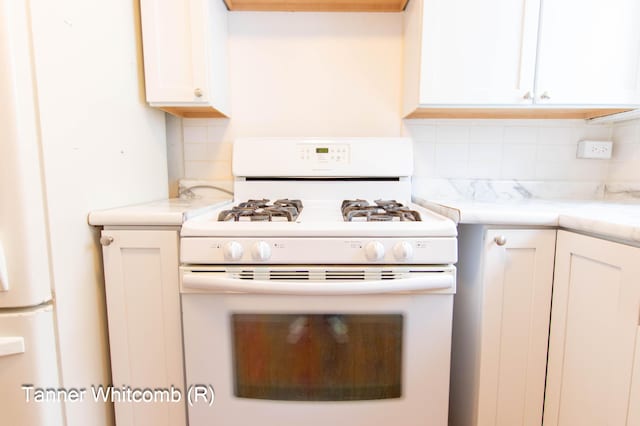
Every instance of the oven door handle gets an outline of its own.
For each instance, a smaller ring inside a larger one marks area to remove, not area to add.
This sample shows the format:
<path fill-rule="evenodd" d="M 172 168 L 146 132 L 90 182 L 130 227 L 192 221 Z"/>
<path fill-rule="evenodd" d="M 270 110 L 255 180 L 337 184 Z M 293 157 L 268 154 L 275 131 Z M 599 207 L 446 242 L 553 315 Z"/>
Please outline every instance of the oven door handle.
<path fill-rule="evenodd" d="M 225 292 L 259 294 L 312 295 L 337 295 L 376 294 L 406 292 L 421 292 L 453 289 L 455 285 L 455 276 L 451 271 L 444 272 L 432 272 L 414 277 L 386 280 L 336 281 L 301 281 L 255 280 L 244 280 L 216 274 L 198 273 L 184 273 L 182 283 L 183 289 L 194 290 L 203 290 L 213 292 Z"/>

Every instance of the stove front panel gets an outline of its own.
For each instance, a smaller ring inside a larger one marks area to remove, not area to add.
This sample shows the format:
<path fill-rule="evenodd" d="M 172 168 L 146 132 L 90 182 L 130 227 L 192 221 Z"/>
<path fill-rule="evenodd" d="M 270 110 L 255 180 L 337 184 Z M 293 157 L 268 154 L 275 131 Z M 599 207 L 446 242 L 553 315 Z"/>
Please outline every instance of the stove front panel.
<path fill-rule="evenodd" d="M 457 260 L 457 241 L 456 237 L 442 238 L 281 238 L 274 237 L 262 239 L 256 238 L 233 238 L 196 237 L 192 238 L 181 238 L 181 264 L 188 264 L 454 264 Z"/>

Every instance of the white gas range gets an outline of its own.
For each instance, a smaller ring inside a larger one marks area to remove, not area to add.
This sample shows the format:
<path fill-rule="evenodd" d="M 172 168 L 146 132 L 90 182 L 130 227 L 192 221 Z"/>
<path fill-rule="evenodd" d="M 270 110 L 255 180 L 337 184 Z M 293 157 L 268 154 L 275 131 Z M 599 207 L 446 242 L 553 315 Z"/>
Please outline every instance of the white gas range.
<path fill-rule="evenodd" d="M 182 232 L 182 262 L 196 264 L 240 264 L 244 263 L 267 264 L 315 263 L 338 264 L 448 264 L 456 261 L 456 229 L 451 221 L 418 206 L 393 200 L 294 200 L 298 207 L 287 208 L 296 211 L 293 215 L 279 205 L 292 202 L 284 199 L 272 201 L 251 199 L 185 223 Z M 217 221 L 225 218 L 229 221 Z"/>
<path fill-rule="evenodd" d="M 452 304 L 455 291 L 456 229 L 452 222 L 410 202 L 410 178 L 413 164 L 411 140 L 401 138 L 387 139 L 241 139 L 234 143 L 235 202 L 184 223 L 181 234 L 181 281 L 186 383 L 206 383 L 215 390 L 215 403 L 195 403 L 189 407 L 189 425 L 305 424 L 316 425 L 447 425 Z"/>

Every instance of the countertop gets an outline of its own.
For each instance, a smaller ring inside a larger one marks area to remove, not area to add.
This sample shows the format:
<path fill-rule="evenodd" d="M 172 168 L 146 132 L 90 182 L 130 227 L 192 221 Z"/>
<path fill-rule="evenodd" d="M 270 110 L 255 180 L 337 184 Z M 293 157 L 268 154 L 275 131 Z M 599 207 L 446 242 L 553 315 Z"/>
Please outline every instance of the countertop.
<path fill-rule="evenodd" d="M 191 199 L 167 199 L 110 209 L 94 211 L 89 214 L 88 221 L 90 225 L 99 226 L 179 226 L 186 220 L 231 201 L 230 197 L 211 198 L 203 197 Z"/>
<path fill-rule="evenodd" d="M 414 196 L 412 201 L 451 219 L 457 224 L 480 224 L 510 226 L 541 226 L 558 227 L 603 237 L 608 239 L 636 244 L 640 244 L 640 200 L 618 201 L 586 200 L 548 200 L 538 199 L 486 202 L 462 200 L 435 200 Z M 221 197 L 215 198 L 203 197 L 192 199 L 167 199 L 117 208 L 94 211 L 90 213 L 88 218 L 89 224 L 96 226 L 180 226 L 185 220 L 232 201 L 230 197 Z"/>
<path fill-rule="evenodd" d="M 591 234 L 612 240 L 636 244 L 640 244 L 640 200 L 618 201 L 590 200 L 554 200 L 532 199 L 526 200 L 486 202 L 459 200 L 433 200 L 415 196 L 412 201 L 452 219 L 455 223 L 518 226 L 551 226 Z"/>

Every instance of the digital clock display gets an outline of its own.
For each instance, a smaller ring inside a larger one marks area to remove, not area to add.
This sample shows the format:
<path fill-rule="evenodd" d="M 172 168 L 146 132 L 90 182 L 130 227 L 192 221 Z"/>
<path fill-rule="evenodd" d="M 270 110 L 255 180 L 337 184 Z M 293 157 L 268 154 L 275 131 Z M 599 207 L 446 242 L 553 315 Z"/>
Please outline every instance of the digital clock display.
<path fill-rule="evenodd" d="M 316 153 L 321 154 L 325 154 L 329 153 L 329 148 L 318 148 L 320 147 L 316 148 Z"/>

